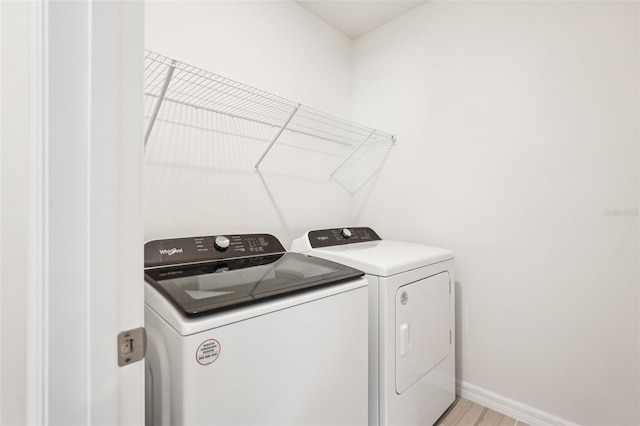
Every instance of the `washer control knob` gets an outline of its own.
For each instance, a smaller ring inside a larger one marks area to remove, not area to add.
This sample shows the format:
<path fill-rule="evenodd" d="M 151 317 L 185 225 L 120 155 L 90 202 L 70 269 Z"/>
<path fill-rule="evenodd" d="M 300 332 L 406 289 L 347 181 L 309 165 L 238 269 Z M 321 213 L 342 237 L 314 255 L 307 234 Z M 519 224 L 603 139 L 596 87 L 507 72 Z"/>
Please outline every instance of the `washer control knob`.
<path fill-rule="evenodd" d="M 230 240 L 227 237 L 223 236 L 217 236 L 216 238 L 215 236 L 214 244 L 215 248 L 219 251 L 224 251 L 228 248 L 230 244 Z"/>
<path fill-rule="evenodd" d="M 341 233 L 341 236 L 346 239 L 350 238 L 352 234 L 350 230 L 347 228 L 343 228 L 340 233 Z"/>

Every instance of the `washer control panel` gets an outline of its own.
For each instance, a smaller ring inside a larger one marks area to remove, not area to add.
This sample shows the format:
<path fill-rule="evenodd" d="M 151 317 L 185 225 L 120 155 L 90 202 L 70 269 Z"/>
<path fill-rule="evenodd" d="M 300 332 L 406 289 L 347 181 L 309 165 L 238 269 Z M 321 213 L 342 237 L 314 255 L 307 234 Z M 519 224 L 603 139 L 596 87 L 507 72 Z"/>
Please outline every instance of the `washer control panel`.
<path fill-rule="evenodd" d="M 314 248 L 328 247 L 333 246 L 381 240 L 377 233 L 370 228 L 366 227 L 353 227 L 349 228 L 340 228 L 309 231 L 308 236 L 311 247 Z"/>
<path fill-rule="evenodd" d="M 259 255 L 282 253 L 286 251 L 280 242 L 275 236 L 268 234 L 244 234 L 240 235 L 228 235 L 204 236 L 147 241 L 144 248 L 145 267 L 165 266 L 179 264 L 201 262 Z"/>

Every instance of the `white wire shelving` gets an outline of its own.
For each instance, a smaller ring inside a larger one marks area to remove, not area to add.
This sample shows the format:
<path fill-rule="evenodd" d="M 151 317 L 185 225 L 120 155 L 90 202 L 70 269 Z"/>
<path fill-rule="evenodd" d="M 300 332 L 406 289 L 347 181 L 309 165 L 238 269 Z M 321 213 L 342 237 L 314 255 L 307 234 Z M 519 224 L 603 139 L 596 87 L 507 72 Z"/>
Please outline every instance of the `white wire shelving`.
<path fill-rule="evenodd" d="M 255 158 L 254 167 L 257 171 L 276 146 L 302 149 L 311 154 L 320 154 L 330 157 L 328 175 L 353 195 L 379 171 L 397 139 L 393 135 L 299 103 L 218 75 L 151 51 L 146 51 L 144 83 L 146 128 L 145 137 L 145 149 L 154 143 L 157 125 L 196 129 L 209 134 L 210 142 L 227 142 L 240 139 L 260 143 L 259 149 L 262 153 Z M 309 158 L 310 165 L 316 161 Z M 284 167 L 281 161 L 278 168 Z"/>

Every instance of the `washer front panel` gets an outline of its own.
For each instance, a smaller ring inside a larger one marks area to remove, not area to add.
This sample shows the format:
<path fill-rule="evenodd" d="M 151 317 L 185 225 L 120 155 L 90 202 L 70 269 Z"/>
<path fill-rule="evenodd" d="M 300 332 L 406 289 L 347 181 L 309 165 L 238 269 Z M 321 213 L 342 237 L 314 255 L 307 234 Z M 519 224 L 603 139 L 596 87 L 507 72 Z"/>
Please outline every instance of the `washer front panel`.
<path fill-rule="evenodd" d="M 237 321 L 231 316 L 220 326 L 186 336 L 181 335 L 147 304 L 145 311 L 145 319 L 151 339 L 147 362 L 147 425 L 287 425 L 306 426 L 338 424 L 365 425 L 367 420 L 367 287 L 361 287 L 320 298 L 320 292 L 312 299 L 293 304 L 295 296 L 278 300 L 288 300 L 288 306 L 272 306 L 260 315 Z M 217 315 L 201 317 L 201 322 Z M 264 307 L 268 302 L 254 307 Z"/>

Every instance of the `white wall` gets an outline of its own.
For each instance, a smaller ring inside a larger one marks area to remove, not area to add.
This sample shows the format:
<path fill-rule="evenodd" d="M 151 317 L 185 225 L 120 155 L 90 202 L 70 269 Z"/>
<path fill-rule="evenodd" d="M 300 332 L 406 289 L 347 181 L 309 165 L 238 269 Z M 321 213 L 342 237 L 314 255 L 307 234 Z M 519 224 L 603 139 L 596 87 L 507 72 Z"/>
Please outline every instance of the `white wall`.
<path fill-rule="evenodd" d="M 28 202 L 28 121 L 29 19 L 29 2 L 3 1 L 0 5 L 2 19 L 0 23 L 1 35 L 0 55 L 1 72 L 0 87 L 1 99 L 0 120 L 1 124 L 0 141 L 0 227 L 0 291 L 0 405 L 0 424 L 26 424 L 26 395 L 27 367 L 26 363 L 27 341 L 27 324 L 26 305 L 27 291 L 26 278 L 28 271 L 27 237 L 29 220 L 26 206 Z"/>
<path fill-rule="evenodd" d="M 211 145 L 211 140 L 198 141 L 177 126 L 160 127 L 151 134 L 145 158 L 145 238 L 150 239 L 189 235 L 255 232 L 274 233 L 287 246 L 292 239 L 311 227 L 328 226 L 348 222 L 352 216 L 350 195 L 324 174 L 287 173 L 293 166 L 311 167 L 323 158 L 308 152 L 288 151 L 277 157 L 268 155 L 262 176 L 252 169 L 266 145 L 254 142 L 234 144 L 223 139 Z M 348 115 L 351 107 L 350 40 L 294 2 L 181 1 L 177 2 L 146 2 L 146 47 L 181 61 L 335 114 Z"/>
<path fill-rule="evenodd" d="M 358 209 L 358 224 L 373 226 L 384 238 L 411 240 L 454 249 L 457 257 L 458 319 L 458 378 L 462 381 L 578 424 L 639 424 L 638 192 L 639 168 L 639 6 L 637 2 L 429 2 L 354 42 L 353 76 L 355 118 L 397 132 L 398 141 L 371 194 Z"/>

